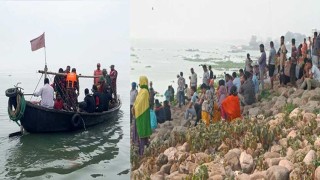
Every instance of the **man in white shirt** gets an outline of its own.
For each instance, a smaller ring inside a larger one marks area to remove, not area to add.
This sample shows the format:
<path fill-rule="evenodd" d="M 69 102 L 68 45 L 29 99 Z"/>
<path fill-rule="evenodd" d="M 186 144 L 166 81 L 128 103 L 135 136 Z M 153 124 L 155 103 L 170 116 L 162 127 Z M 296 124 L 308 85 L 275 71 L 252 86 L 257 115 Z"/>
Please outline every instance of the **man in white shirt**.
<path fill-rule="evenodd" d="M 190 88 L 193 87 L 197 88 L 197 74 L 195 73 L 193 68 L 191 68 L 191 75 L 190 84 Z"/>
<path fill-rule="evenodd" d="M 53 87 L 49 85 L 49 80 L 50 79 L 46 78 L 44 80 L 44 85 L 39 91 L 34 93 L 34 96 L 39 97 L 37 96 L 41 96 L 41 101 L 40 105 L 43 107 L 52 109 L 54 105 L 54 91 Z"/>
<path fill-rule="evenodd" d="M 311 90 L 311 88 L 313 88 L 320 87 L 320 71 L 317 66 L 312 64 L 313 63 L 312 60 L 308 59 L 305 65 L 306 67 L 307 65 L 308 72 L 308 76 L 304 78 L 304 80 L 300 88 L 303 89 L 307 86 L 307 90 Z"/>
<path fill-rule="evenodd" d="M 184 93 L 185 81 L 185 80 L 183 76 L 183 72 L 180 72 L 180 77 L 178 79 L 178 97 L 179 107 L 181 107 L 181 105 L 185 105 Z"/>

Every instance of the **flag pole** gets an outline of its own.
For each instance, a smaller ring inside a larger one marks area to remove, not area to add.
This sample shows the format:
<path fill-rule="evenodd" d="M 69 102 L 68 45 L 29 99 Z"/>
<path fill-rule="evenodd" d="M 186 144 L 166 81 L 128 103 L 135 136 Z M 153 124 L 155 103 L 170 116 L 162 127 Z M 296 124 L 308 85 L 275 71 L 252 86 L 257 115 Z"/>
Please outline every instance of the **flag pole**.
<path fill-rule="evenodd" d="M 45 74 L 45 78 L 47 78 L 47 69 L 48 71 L 47 67 L 46 54 L 46 47 L 44 47 L 45 61 L 45 69 L 44 67 Z"/>

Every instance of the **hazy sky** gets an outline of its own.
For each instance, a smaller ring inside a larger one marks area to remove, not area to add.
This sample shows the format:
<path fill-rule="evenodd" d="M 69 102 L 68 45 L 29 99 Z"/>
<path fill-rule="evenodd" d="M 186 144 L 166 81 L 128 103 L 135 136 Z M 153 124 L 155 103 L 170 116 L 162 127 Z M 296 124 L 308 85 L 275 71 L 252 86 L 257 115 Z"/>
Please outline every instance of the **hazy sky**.
<path fill-rule="evenodd" d="M 43 69 L 44 63 L 44 49 L 31 52 L 30 40 L 37 37 L 45 31 L 47 59 L 50 70 L 57 71 L 59 67 L 65 68 L 68 64 L 82 72 L 88 72 L 92 73 L 96 67 L 96 63 L 100 62 L 103 68 L 109 69 L 110 64 L 115 64 L 116 68 L 129 62 L 130 41 L 129 24 L 129 0 L 107 0 L 105 1 L 69 1 L 65 2 L 59 1 L 56 2 L 52 1 L 10 1 L 0 2 L 0 60 L 1 64 L 0 71 L 12 71 L 21 70 L 33 72 L 38 69 Z"/>
<path fill-rule="evenodd" d="M 162 39 L 180 39 L 201 40 L 234 39 L 248 39 L 253 34 L 263 38 L 270 37 L 278 37 L 288 31 L 303 33 L 309 35 L 312 29 L 316 28 L 320 29 L 320 0 L 252 0 L 160 0 L 131 0 L 131 22 L 131 38 Z"/>

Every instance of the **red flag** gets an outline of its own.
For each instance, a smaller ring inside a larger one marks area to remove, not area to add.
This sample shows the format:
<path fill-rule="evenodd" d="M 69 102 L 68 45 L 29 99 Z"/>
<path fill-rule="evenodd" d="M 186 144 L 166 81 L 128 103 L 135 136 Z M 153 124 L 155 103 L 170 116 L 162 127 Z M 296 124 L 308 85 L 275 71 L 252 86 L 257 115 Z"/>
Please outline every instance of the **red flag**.
<path fill-rule="evenodd" d="M 42 34 L 42 35 L 30 41 L 31 45 L 32 52 L 33 51 L 40 49 L 40 48 L 45 47 L 45 33 Z"/>

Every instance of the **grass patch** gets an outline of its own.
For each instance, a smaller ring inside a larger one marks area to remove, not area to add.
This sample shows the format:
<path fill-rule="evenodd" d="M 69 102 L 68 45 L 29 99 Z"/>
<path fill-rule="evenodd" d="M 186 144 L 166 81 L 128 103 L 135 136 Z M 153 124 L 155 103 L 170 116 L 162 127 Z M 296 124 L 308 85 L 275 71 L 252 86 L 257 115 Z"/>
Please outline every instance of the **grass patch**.
<path fill-rule="evenodd" d="M 283 111 L 284 113 L 289 114 L 296 108 L 296 107 L 297 106 L 292 103 L 288 103 L 284 106 Z"/>

